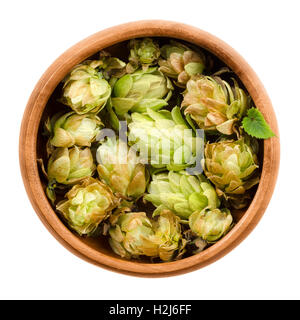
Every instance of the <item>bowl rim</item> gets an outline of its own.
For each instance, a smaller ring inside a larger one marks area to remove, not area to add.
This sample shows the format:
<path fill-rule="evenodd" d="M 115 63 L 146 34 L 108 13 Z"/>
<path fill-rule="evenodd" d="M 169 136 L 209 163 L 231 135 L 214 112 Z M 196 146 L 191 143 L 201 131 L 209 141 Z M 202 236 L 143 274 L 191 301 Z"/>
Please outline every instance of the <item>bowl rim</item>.
<path fill-rule="evenodd" d="M 158 277 L 176 275 L 192 271 L 208 265 L 225 255 L 239 244 L 250 233 L 260 220 L 266 209 L 273 193 L 279 169 L 280 153 L 280 146 L 277 120 L 270 100 L 259 78 L 248 64 L 236 51 L 223 41 L 207 32 L 192 26 L 177 22 L 161 20 L 143 20 L 127 23 L 112 27 L 96 33 L 79 42 L 67 50 L 54 61 L 42 76 L 36 85 L 30 97 L 24 112 L 20 133 L 19 144 L 19 160 L 23 180 L 27 194 L 35 211 L 45 226 L 58 241 L 74 254 L 89 262 L 106 269 L 124 274 L 148 277 Z M 106 255 L 90 247 L 75 236 L 61 221 L 52 208 L 47 199 L 40 180 L 37 164 L 36 147 L 37 135 L 42 113 L 50 96 L 58 84 L 70 70 L 74 66 L 99 51 L 120 42 L 138 37 L 169 37 L 190 42 L 211 52 L 231 68 L 240 79 L 250 94 L 256 106 L 262 113 L 277 136 L 264 141 L 264 153 L 261 179 L 255 196 L 251 204 L 240 220 L 228 234 L 212 246 L 198 254 L 178 261 L 151 264 L 125 260 Z"/>

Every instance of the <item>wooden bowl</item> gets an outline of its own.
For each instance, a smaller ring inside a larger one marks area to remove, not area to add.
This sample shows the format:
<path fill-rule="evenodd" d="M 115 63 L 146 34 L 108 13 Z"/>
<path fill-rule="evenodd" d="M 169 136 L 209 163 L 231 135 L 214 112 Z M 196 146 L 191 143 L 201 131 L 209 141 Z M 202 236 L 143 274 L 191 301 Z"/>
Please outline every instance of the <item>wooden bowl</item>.
<path fill-rule="evenodd" d="M 110 28 L 99 32 L 76 44 L 60 56 L 46 71 L 37 84 L 28 102 L 23 118 L 20 135 L 20 165 L 24 183 L 31 202 L 36 212 L 46 227 L 61 244 L 78 256 L 94 264 L 113 271 L 139 276 L 153 277 L 168 276 L 184 273 L 203 267 L 222 257 L 236 246 L 248 235 L 258 222 L 266 209 L 272 195 L 276 180 L 279 166 L 279 143 L 277 121 L 269 98 L 262 84 L 255 73 L 243 58 L 228 45 L 219 39 L 206 32 L 190 26 L 174 22 L 150 20 L 129 23 Z M 119 44 L 129 39 L 143 36 L 154 37 L 168 37 L 183 40 L 203 48 L 214 55 L 235 72 L 251 96 L 256 106 L 263 114 L 265 118 L 277 136 L 262 142 L 263 150 L 261 179 L 253 200 L 248 209 L 235 215 L 237 223 L 231 231 L 219 241 L 199 254 L 177 261 L 165 263 L 151 263 L 143 261 L 127 261 L 114 254 L 107 244 L 107 241 L 80 237 L 71 232 L 63 223 L 52 208 L 44 192 L 45 185 L 40 176 L 37 164 L 37 158 L 43 156 L 43 146 L 40 140 L 40 124 L 44 117 L 58 108 L 55 97 L 55 93 L 61 81 L 72 67 L 103 49 L 107 48 L 113 53 L 118 52 Z"/>

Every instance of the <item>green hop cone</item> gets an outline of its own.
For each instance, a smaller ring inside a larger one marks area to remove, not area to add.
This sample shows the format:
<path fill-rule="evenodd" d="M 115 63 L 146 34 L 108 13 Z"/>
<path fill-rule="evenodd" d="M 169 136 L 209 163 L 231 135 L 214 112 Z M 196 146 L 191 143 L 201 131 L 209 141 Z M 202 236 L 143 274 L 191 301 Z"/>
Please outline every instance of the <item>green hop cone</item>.
<path fill-rule="evenodd" d="M 134 39 L 130 40 L 129 44 L 130 52 L 129 58 L 129 62 L 126 67 L 127 73 L 132 73 L 136 71 L 141 66 L 143 70 L 147 70 L 149 66 L 156 64 L 158 59 L 160 55 L 160 50 L 158 44 L 150 38 L 145 38 L 143 39 Z"/>
<path fill-rule="evenodd" d="M 207 143 L 205 147 L 205 158 L 203 162 L 204 171 L 208 179 L 216 186 L 216 190 L 219 195 L 225 196 L 225 198 L 239 199 L 241 195 L 245 194 L 247 190 L 259 182 L 258 167 L 258 160 L 253 147 L 248 140 L 250 140 L 242 137 L 238 141 L 230 140 L 221 141 L 214 143 Z"/>
<path fill-rule="evenodd" d="M 170 44 L 164 45 L 161 49 L 161 54 L 164 59 L 160 59 L 159 62 L 160 67 L 159 70 L 169 77 L 177 80 L 176 84 L 181 87 L 185 87 L 188 80 L 193 76 L 197 74 L 201 74 L 205 67 L 205 55 L 201 52 L 196 52 L 184 45 L 175 41 L 170 41 Z"/>
<path fill-rule="evenodd" d="M 198 124 L 199 128 L 209 131 L 218 131 L 229 136 L 234 133 L 234 124 L 242 118 L 250 104 L 250 100 L 244 91 L 240 88 L 234 79 L 234 87 L 232 87 L 225 81 L 217 77 L 213 77 L 198 75 L 193 77 L 188 81 L 181 107 L 184 108 L 184 112 L 189 115 Z"/>
<path fill-rule="evenodd" d="M 59 147 L 72 147 L 73 145 L 82 146 L 86 146 L 90 147 L 92 142 L 94 141 L 102 126 L 102 123 L 99 117 L 93 114 L 89 114 L 79 115 L 74 112 L 70 112 L 60 116 L 58 114 L 53 117 L 50 122 L 50 126 L 47 127 L 53 137 L 49 141 L 52 146 Z"/>
<path fill-rule="evenodd" d="M 75 185 L 66 195 L 67 200 L 64 200 L 58 203 L 56 207 L 57 211 L 60 212 L 70 227 L 80 235 L 88 235 L 94 232 L 102 221 L 110 216 L 112 210 L 118 205 L 118 201 L 109 188 L 98 180 L 90 177 L 84 180 L 79 184 Z"/>
<path fill-rule="evenodd" d="M 178 217 L 175 216 L 172 212 L 165 210 L 160 215 L 157 221 L 150 220 L 144 212 L 134 212 L 124 213 L 119 216 L 116 223 L 110 228 L 109 233 L 110 237 L 109 242 L 114 252 L 122 257 L 129 259 L 132 258 L 137 258 L 141 256 L 148 256 L 154 258 L 158 257 L 164 261 L 169 261 L 174 255 L 176 251 L 182 250 L 185 244 L 181 236 L 181 228 Z"/>
<path fill-rule="evenodd" d="M 61 102 L 71 107 L 77 114 L 93 113 L 97 113 L 103 109 L 111 93 L 111 88 L 109 84 L 93 66 L 98 67 L 98 64 L 93 61 L 88 61 L 83 64 L 77 65 L 66 78 L 63 88 L 63 94 L 61 100 Z"/>
<path fill-rule="evenodd" d="M 92 176 L 96 168 L 94 163 L 92 154 L 89 148 L 81 149 L 75 146 L 71 149 L 65 148 L 59 148 L 55 149 L 50 158 L 48 162 L 47 172 L 48 180 L 51 181 L 55 180 L 56 182 L 67 185 L 71 185 L 77 183 L 87 177 Z"/>
<path fill-rule="evenodd" d="M 155 68 L 148 68 L 148 71 L 139 70 L 134 73 L 123 76 L 114 84 L 112 99 L 112 105 L 119 116 L 122 116 L 129 111 L 132 112 L 145 112 L 149 108 L 154 110 L 158 110 L 168 104 L 167 102 L 171 97 L 173 88 L 171 81 Z"/>
<path fill-rule="evenodd" d="M 201 211 L 197 211 L 192 214 L 189 218 L 189 225 L 192 231 L 193 232 L 204 240 L 208 242 L 214 242 L 221 238 L 229 229 L 232 223 L 233 219 L 231 214 L 228 209 L 214 209 L 206 208 Z"/>
<path fill-rule="evenodd" d="M 97 168 L 100 179 L 110 186 L 113 191 L 126 198 L 138 198 L 145 192 L 147 181 L 146 170 L 144 165 L 140 163 L 135 151 L 128 148 L 127 144 L 121 140 L 111 139 L 109 138 L 100 145 L 97 151 L 97 158 L 98 164 Z"/>
<path fill-rule="evenodd" d="M 196 211 L 200 211 L 206 207 L 216 208 L 221 204 L 214 188 L 205 178 L 202 174 L 197 176 L 187 174 L 186 171 L 175 172 L 171 171 L 169 172 L 156 174 L 152 176 L 152 181 L 149 185 L 148 190 L 148 194 L 144 195 L 144 200 L 149 201 L 160 210 L 160 208 L 166 208 L 172 211 L 181 218 L 187 220 L 192 213 Z"/>
<path fill-rule="evenodd" d="M 195 164 L 197 159 L 201 156 L 203 149 L 203 139 L 194 135 L 193 131 L 186 123 L 182 117 L 179 108 L 175 107 L 171 112 L 166 110 L 160 111 L 155 111 L 148 109 L 146 114 L 134 113 L 131 116 L 131 122 L 128 126 L 129 130 L 129 142 L 139 152 L 142 159 L 156 168 L 166 168 L 170 170 L 178 171 Z"/>
<path fill-rule="evenodd" d="M 132 257 L 136 258 L 142 255 L 153 257 L 156 257 L 158 254 L 158 245 L 153 241 L 154 235 L 153 227 L 151 222 L 144 212 L 128 212 L 130 213 L 121 214 L 117 221 L 116 225 L 110 228 L 109 231 L 110 238 L 109 241 L 110 245 L 114 252 L 122 257 L 129 259 Z"/>

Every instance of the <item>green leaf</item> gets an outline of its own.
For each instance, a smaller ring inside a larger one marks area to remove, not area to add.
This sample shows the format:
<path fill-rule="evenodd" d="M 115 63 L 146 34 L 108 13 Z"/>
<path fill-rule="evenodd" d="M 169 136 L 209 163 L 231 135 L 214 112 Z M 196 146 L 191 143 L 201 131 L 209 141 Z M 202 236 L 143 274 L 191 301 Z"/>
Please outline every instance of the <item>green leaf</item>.
<path fill-rule="evenodd" d="M 259 110 L 255 108 L 250 108 L 247 113 L 247 116 L 243 118 L 242 123 L 243 127 L 246 132 L 247 133 L 252 136 L 261 139 L 267 139 L 272 137 L 276 135 L 274 133 L 271 129 L 265 120 L 263 116 Z"/>

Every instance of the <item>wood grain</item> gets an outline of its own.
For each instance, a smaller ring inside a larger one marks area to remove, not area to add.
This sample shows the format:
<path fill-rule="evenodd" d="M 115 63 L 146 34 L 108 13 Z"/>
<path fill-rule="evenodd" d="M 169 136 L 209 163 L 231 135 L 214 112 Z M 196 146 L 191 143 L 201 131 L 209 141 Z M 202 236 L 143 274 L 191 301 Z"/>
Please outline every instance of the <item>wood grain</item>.
<path fill-rule="evenodd" d="M 89 262 L 113 271 L 136 276 L 153 277 L 169 276 L 188 272 L 205 266 L 224 256 L 242 241 L 256 225 L 267 208 L 274 189 L 278 173 L 280 156 L 279 136 L 276 118 L 269 98 L 262 84 L 253 70 L 241 56 L 227 44 L 214 36 L 197 28 L 183 24 L 169 21 L 152 20 L 148 21 L 141 21 L 124 24 L 101 31 L 76 44 L 60 56 L 47 70 L 42 76 L 32 93 L 24 113 L 20 134 L 19 150 L 21 170 L 25 187 L 33 207 L 39 217 L 47 228 L 58 241 L 73 253 Z M 70 70 L 74 66 L 101 50 L 123 41 L 144 36 L 155 37 L 155 36 L 176 38 L 190 42 L 211 52 L 232 69 L 241 80 L 251 96 L 257 108 L 261 111 L 277 137 L 272 138 L 264 141 L 264 150 L 261 180 L 254 198 L 250 206 L 233 229 L 226 236 L 209 248 L 198 254 L 179 261 L 153 264 L 149 263 L 123 260 L 115 255 L 100 241 L 85 239 L 76 236 L 64 225 L 54 212 L 45 195 L 37 166 L 37 135 L 42 115 L 49 99 L 56 87 Z"/>

